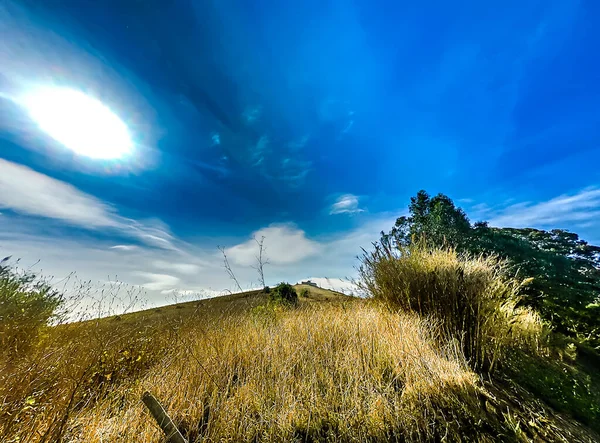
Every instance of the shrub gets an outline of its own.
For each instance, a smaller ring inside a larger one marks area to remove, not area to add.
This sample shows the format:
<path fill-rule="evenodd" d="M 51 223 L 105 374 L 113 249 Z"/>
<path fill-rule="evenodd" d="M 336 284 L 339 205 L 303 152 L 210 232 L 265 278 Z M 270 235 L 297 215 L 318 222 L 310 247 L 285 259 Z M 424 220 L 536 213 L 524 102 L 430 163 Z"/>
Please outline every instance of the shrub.
<path fill-rule="evenodd" d="M 600 431 L 600 386 L 595 375 L 583 371 L 581 367 L 571 362 L 569 364 L 556 360 L 534 358 L 523 353 L 516 353 L 508 362 L 504 371 L 513 380 L 517 382 L 558 411 L 566 412 L 597 431 Z"/>
<path fill-rule="evenodd" d="M 475 369 L 492 371 L 507 347 L 538 347 L 543 325 L 536 313 L 518 306 L 520 289 L 530 281 L 509 277 L 505 263 L 493 257 L 472 257 L 458 255 L 453 249 L 428 249 L 422 246 L 394 249 L 378 244 L 373 252 L 364 254 L 359 271 L 361 288 L 373 297 L 393 307 L 430 317 L 440 323 L 443 336 L 447 340 L 455 341 Z"/>
<path fill-rule="evenodd" d="M 52 288 L 48 283 L 32 272 L 17 270 L 8 263 L 8 257 L 0 262 L 0 346 L 11 358 L 27 350 L 38 337 L 43 328 L 59 315 L 59 309 L 64 303 L 64 298 L 62 294 Z"/>
<path fill-rule="evenodd" d="M 265 294 L 269 294 L 271 292 L 271 288 L 269 286 L 265 286 L 263 290 L 263 291 Z"/>
<path fill-rule="evenodd" d="M 303 288 L 300 294 L 300 296 L 307 298 L 310 297 L 310 292 L 307 288 Z"/>
<path fill-rule="evenodd" d="M 298 297 L 297 293 L 295 289 L 292 285 L 288 283 L 282 282 L 270 293 L 270 300 L 273 302 L 289 305 L 296 305 L 298 302 Z"/>

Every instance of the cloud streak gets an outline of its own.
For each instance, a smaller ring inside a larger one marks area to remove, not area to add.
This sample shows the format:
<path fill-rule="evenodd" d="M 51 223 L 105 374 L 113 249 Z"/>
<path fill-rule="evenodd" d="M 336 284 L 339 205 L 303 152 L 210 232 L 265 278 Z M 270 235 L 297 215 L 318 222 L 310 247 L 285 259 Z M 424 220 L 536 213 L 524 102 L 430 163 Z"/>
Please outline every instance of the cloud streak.
<path fill-rule="evenodd" d="M 81 191 L 72 185 L 53 178 L 22 165 L 0 159 L 0 209 L 8 209 L 22 215 L 40 217 L 56 220 L 66 224 L 91 230 L 110 230 L 129 237 L 137 239 L 147 245 L 162 249 L 178 250 L 174 236 L 169 232 L 168 227 L 159 221 L 151 221 L 141 222 L 120 216 L 113 206 L 102 201 L 93 196 Z M 116 249 L 126 250 L 131 248 L 117 245 Z"/>
<path fill-rule="evenodd" d="M 567 224 L 592 222 L 600 218 L 600 189 L 592 188 L 586 188 L 573 195 L 562 195 L 543 202 L 534 203 L 528 202 L 514 204 L 494 213 L 489 222 L 492 226 L 521 228 L 526 227 L 555 227 Z"/>
<path fill-rule="evenodd" d="M 71 224 L 92 229 L 111 227 L 118 227 L 117 216 L 113 208 L 92 196 L 82 192 L 73 186 L 37 172 L 27 167 L 0 159 L 0 208 L 8 209 L 21 214 L 50 218 Z"/>
<path fill-rule="evenodd" d="M 347 213 L 348 214 L 364 212 L 364 209 L 359 208 L 359 198 L 352 194 L 344 194 L 339 197 L 334 204 L 330 207 L 330 215 L 341 214 Z"/>
<path fill-rule="evenodd" d="M 193 276 L 199 273 L 202 267 L 197 264 L 192 263 L 188 263 L 170 262 L 162 260 L 157 260 L 152 263 L 154 267 L 158 269 L 171 271 L 180 274 Z"/>

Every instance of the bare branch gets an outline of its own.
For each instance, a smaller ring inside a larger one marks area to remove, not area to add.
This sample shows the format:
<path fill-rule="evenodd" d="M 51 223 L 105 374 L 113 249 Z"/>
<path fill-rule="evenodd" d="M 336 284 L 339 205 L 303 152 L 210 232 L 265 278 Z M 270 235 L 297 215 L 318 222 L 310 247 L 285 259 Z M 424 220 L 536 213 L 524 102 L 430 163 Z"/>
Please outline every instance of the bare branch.
<path fill-rule="evenodd" d="M 228 261 L 227 254 L 226 256 L 225 248 L 221 246 L 218 246 L 219 251 L 220 250 L 223 255 L 224 259 L 224 263 L 223 265 L 227 272 L 229 276 L 235 283 L 239 292 L 244 292 L 231 267 Z"/>
<path fill-rule="evenodd" d="M 259 282 L 262 287 L 266 287 L 264 275 L 264 266 L 270 263 L 266 257 L 266 249 L 264 246 L 265 235 L 264 237 L 263 235 L 259 241 L 255 236 L 254 239 L 258 246 L 259 251 L 256 259 L 257 265 L 252 267 L 258 271 L 259 277 Z"/>

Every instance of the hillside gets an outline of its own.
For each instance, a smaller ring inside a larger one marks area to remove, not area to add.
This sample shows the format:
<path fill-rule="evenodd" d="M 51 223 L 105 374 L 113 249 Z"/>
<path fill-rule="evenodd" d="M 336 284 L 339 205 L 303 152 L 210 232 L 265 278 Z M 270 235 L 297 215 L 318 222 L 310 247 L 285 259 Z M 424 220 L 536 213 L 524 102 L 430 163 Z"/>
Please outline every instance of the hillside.
<path fill-rule="evenodd" d="M 109 317 L 105 320 L 130 322 L 143 320 L 156 321 L 167 318 L 204 315 L 211 316 L 247 312 L 268 302 L 268 295 L 260 290 L 250 290 L 245 292 L 229 294 L 203 299 L 172 304 L 155 308 L 146 309 L 121 315 Z M 347 302 L 351 297 L 336 291 L 300 284 L 294 285 L 301 302 L 305 303 L 326 302 Z M 302 295 L 304 290 L 309 292 L 308 297 Z"/>
<path fill-rule="evenodd" d="M 163 441 L 163 435 L 139 399 L 146 390 L 157 396 L 188 441 L 569 441 L 600 441 L 598 435 L 569 414 L 555 410 L 519 383 L 505 377 L 484 380 L 471 370 L 455 348 L 437 343 L 435 329 L 429 322 L 413 314 L 391 311 L 369 301 L 357 299 L 327 290 L 296 286 L 296 290 L 309 289 L 308 297 L 300 297 L 297 308 L 270 306 L 267 293 L 256 291 L 179 304 L 81 324 L 64 325 L 47 332 L 41 343 L 20 360 L 2 362 L 0 393 L 2 399 L 1 428 L 2 441 L 127 441 Z"/>

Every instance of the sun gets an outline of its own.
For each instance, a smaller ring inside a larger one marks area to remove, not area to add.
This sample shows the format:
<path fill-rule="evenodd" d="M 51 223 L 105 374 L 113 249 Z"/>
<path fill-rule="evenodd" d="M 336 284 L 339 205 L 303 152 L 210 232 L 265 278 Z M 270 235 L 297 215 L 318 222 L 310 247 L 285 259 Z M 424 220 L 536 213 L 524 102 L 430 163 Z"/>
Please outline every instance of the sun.
<path fill-rule="evenodd" d="M 27 94 L 20 100 L 32 118 L 43 131 L 69 149 L 80 155 L 95 159 L 118 159 L 130 153 L 134 147 L 126 124 L 104 104 L 80 91 L 74 89 L 58 87 L 50 87 L 37 89 Z"/>

